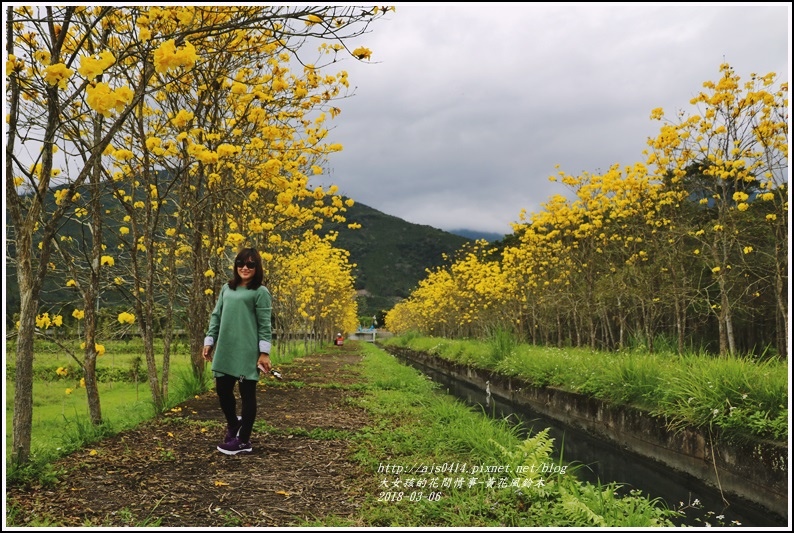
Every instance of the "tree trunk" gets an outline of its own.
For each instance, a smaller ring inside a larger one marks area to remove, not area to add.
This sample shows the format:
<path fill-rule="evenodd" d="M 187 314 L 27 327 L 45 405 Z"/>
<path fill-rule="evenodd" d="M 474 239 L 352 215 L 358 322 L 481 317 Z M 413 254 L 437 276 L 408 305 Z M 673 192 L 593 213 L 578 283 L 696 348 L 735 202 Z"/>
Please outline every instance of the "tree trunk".
<path fill-rule="evenodd" d="M 96 376 L 96 361 L 97 357 L 96 344 L 96 294 L 94 290 L 96 273 L 99 267 L 98 260 L 92 266 L 91 280 L 84 296 L 85 343 L 83 367 L 89 415 L 92 424 L 97 425 L 102 423 L 101 409 Z"/>
<path fill-rule="evenodd" d="M 775 278 L 775 296 L 779 317 L 779 321 L 782 325 L 784 333 L 782 342 L 778 342 L 778 350 L 783 358 L 787 358 L 790 350 L 789 341 L 790 343 L 789 335 L 790 327 L 788 317 L 787 303 L 786 299 L 787 291 L 784 282 L 782 272 L 786 271 L 781 266 L 780 254 L 778 252 L 779 248 L 776 244 L 775 249 L 775 263 L 776 267 Z M 782 336 L 778 334 L 778 340 Z"/>
<path fill-rule="evenodd" d="M 730 312 L 728 304 L 728 298 L 725 289 L 725 283 L 721 274 L 719 278 L 720 300 L 721 306 L 718 314 L 719 336 L 719 351 L 720 355 L 725 355 L 729 353 L 733 353 L 731 349 L 732 339 L 729 339 L 733 331 L 729 331 Z"/>
<path fill-rule="evenodd" d="M 148 380 L 154 406 L 157 412 L 161 411 L 165 404 L 160 388 L 156 365 L 156 361 L 154 351 L 153 329 L 152 324 L 146 324 L 142 331 L 144 344 L 145 357 L 147 364 L 147 370 Z"/>
<path fill-rule="evenodd" d="M 18 237 L 17 262 L 17 275 L 20 292 L 20 322 L 18 334 L 16 355 L 12 450 L 12 456 L 18 465 L 28 463 L 31 447 L 32 415 L 33 403 L 32 397 L 33 375 L 33 347 L 35 331 L 35 319 L 38 302 L 38 290 L 34 289 L 30 267 L 29 247 L 24 245 L 24 241 Z"/>
<path fill-rule="evenodd" d="M 12 450 L 19 464 L 28 463 L 31 449 L 34 344 L 35 322 L 40 300 L 40 291 L 47 273 L 47 265 L 51 252 L 50 240 L 53 230 L 48 227 L 42 235 L 41 250 L 35 272 L 33 268 L 33 236 L 44 207 L 42 203 L 49 187 L 53 161 L 53 144 L 58 122 L 57 88 L 47 90 L 47 127 L 44 135 L 41 156 L 41 173 L 36 194 L 32 195 L 27 213 L 23 216 L 22 201 L 15 187 L 12 163 L 19 92 L 16 76 L 12 76 L 11 102 L 13 111 L 9 117 L 6 187 L 11 217 L 14 223 L 15 249 L 17 260 L 17 274 L 20 296 L 20 321 L 16 357 Z M 11 9 L 9 6 L 9 39 L 11 35 Z M 14 50 L 10 43 L 6 49 Z"/>
<path fill-rule="evenodd" d="M 13 71 L 5 73 L 8 77 L 9 100 L 8 130 L 6 152 L 6 196 L 8 204 L 8 214 L 12 220 L 15 240 L 16 272 L 20 298 L 20 317 L 16 350 L 14 406 L 12 428 L 11 458 L 18 464 L 27 463 L 30 455 L 32 422 L 33 343 L 35 332 L 35 317 L 38 305 L 39 291 L 34 282 L 31 261 L 32 239 L 32 229 L 26 225 L 23 217 L 21 202 L 14 183 L 14 173 L 13 158 L 15 147 L 20 90 L 17 76 Z M 14 7 L 10 5 L 7 8 L 7 26 L 6 49 L 8 56 L 13 55 L 14 49 L 13 27 Z"/>
<path fill-rule="evenodd" d="M 682 304 L 677 296 L 674 300 L 674 306 L 675 322 L 677 341 L 677 352 L 679 355 L 683 354 L 684 344 L 684 329 Z"/>
<path fill-rule="evenodd" d="M 725 330 L 729 353 L 732 355 L 736 353 L 735 336 L 732 321 L 732 314 L 727 294 L 723 292 L 721 300 L 722 301 L 725 325 Z"/>
<path fill-rule="evenodd" d="M 559 348 L 563 347 L 563 332 L 561 318 L 559 310 L 556 312 L 557 332 L 557 347 Z"/>
<path fill-rule="evenodd" d="M 723 311 L 719 311 L 721 312 L 717 315 L 718 326 L 719 344 L 719 354 L 724 356 L 727 352 L 727 337 L 725 331 L 725 325 L 723 317 Z"/>
<path fill-rule="evenodd" d="M 89 181 L 90 194 L 92 246 L 91 251 L 91 265 L 88 283 L 84 296 L 85 340 L 86 344 L 83 366 L 88 409 L 91 423 L 98 426 L 102 423 L 101 406 L 96 373 L 96 362 L 97 358 L 96 343 L 96 336 L 100 273 L 101 266 L 102 242 L 102 205 L 100 196 L 101 180 L 101 168 L 97 159 L 91 170 Z M 95 142 L 101 140 L 101 129 L 102 119 L 97 117 L 94 121 L 94 136 Z"/>
<path fill-rule="evenodd" d="M 618 349 L 622 350 L 624 346 L 625 338 L 625 324 L 626 320 L 625 313 L 623 309 L 620 297 L 619 296 L 617 300 L 618 310 L 618 341 Z"/>

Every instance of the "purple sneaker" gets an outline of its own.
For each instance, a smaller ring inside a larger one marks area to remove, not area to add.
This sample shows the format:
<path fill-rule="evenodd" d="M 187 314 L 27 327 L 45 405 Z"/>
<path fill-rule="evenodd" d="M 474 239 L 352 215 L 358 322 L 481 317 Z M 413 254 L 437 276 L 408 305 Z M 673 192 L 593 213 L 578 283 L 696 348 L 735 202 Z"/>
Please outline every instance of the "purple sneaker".
<path fill-rule="evenodd" d="M 228 427 L 227 425 L 227 430 L 226 434 L 224 438 L 224 443 L 229 443 L 233 439 L 238 436 L 241 428 L 241 416 L 237 415 L 238 423 L 233 427 Z"/>
<path fill-rule="evenodd" d="M 242 442 L 239 438 L 235 436 L 231 441 L 223 443 L 217 446 L 217 450 L 227 455 L 234 455 L 245 452 L 246 453 L 252 452 L 252 446 L 250 442 Z"/>

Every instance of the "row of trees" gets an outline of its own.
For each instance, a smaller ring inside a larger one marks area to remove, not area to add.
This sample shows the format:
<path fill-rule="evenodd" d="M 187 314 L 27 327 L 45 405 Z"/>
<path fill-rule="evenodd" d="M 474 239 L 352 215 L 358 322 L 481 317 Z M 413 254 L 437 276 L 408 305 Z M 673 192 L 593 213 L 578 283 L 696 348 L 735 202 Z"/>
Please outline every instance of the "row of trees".
<path fill-rule="evenodd" d="M 398 304 L 387 316 L 387 325 L 394 333 L 415 330 L 427 334 L 455 337 L 484 336 L 495 328 L 506 328 L 535 343 L 618 349 L 637 339 L 653 351 L 655 338 L 674 339 L 679 353 L 691 348 L 730 353 L 770 350 L 784 357 L 789 353 L 788 274 L 788 82 L 774 89 L 776 75 L 752 76 L 744 85 L 729 65 L 723 64 L 719 81 L 704 83 L 704 89 L 690 103 L 698 108 L 694 114 L 678 113 L 673 121 L 665 121 L 657 137 L 649 140 L 644 163 L 613 167 L 603 174 L 569 175 L 563 172 L 549 178 L 567 185 L 572 194 L 552 197 L 537 214 L 522 213 L 512 235 L 499 250 L 482 242 L 462 251 L 450 267 L 432 270 L 407 300 Z M 650 118 L 664 121 L 664 110 L 654 109 Z"/>
<path fill-rule="evenodd" d="M 200 378 L 205 369 L 200 354 L 206 324 L 218 290 L 230 275 L 231 260 L 240 246 L 255 246 L 263 255 L 281 331 L 299 329 L 329 336 L 334 329 L 354 329 L 356 313 L 351 268 L 346 255 L 333 247 L 334 236 L 317 237 L 325 222 L 344 222 L 345 205 L 335 188 L 309 187 L 310 176 L 322 173 L 327 157 L 342 147 L 329 141 L 327 121 L 341 112 L 333 103 L 350 95 L 346 71 L 328 72 L 342 59 L 369 60 L 370 50 L 346 45 L 389 10 L 376 7 L 313 7 L 252 5 L 144 7 L 43 6 L 7 8 L 6 47 L 7 104 L 6 191 L 9 218 L 7 255 L 16 267 L 20 295 L 13 428 L 13 452 L 20 463 L 29 460 L 32 411 L 33 340 L 45 312 L 56 317 L 70 309 L 40 309 L 43 282 L 56 278 L 75 291 L 74 315 L 82 320 L 86 348 L 82 358 L 91 422 L 102 423 L 96 378 L 97 308 L 110 291 L 125 298 L 130 312 L 118 320 L 136 325 L 144 343 L 149 385 L 155 405 L 162 407 L 167 400 L 170 348 L 175 328 L 174 309 L 184 309 L 195 372 Z M 155 354 L 154 323 L 163 328 L 163 352 Z M 107 248 L 111 232 L 118 248 Z M 159 375 L 156 356 L 163 357 Z"/>

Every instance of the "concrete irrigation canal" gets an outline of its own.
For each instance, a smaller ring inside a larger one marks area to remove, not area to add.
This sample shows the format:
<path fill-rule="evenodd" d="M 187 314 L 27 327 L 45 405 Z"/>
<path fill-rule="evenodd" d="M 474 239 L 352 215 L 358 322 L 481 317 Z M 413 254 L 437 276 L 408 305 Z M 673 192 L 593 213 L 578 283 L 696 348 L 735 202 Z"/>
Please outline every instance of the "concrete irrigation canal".
<path fill-rule="evenodd" d="M 696 520 L 699 512 L 722 516 L 725 523 L 738 523 L 744 526 L 771 527 L 786 526 L 788 517 L 787 447 L 768 442 L 742 448 L 711 442 L 708 435 L 694 429 L 674 433 L 667 430 L 663 422 L 635 409 L 611 406 L 592 398 L 551 388 L 536 388 L 515 379 L 449 362 L 433 356 L 403 348 L 383 346 L 385 350 L 442 385 L 449 393 L 472 405 L 480 405 L 489 416 L 516 419 L 525 431 L 533 433 L 547 427 L 565 462 L 586 465 L 576 471 L 583 481 L 607 483 L 616 482 L 655 498 L 662 498 L 672 509 L 699 504 L 686 511 L 688 519 Z M 703 525 L 694 521 L 683 525 Z"/>

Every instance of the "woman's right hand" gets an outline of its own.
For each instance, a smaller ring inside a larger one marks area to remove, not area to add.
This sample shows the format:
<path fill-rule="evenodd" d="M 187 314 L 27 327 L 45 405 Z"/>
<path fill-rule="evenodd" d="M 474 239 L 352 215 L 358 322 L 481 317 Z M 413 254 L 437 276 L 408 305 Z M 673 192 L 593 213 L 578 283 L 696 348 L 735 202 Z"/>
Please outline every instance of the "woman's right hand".
<path fill-rule="evenodd" d="M 211 346 L 204 346 L 203 353 L 203 358 L 207 361 L 212 361 L 212 351 L 213 347 Z"/>

